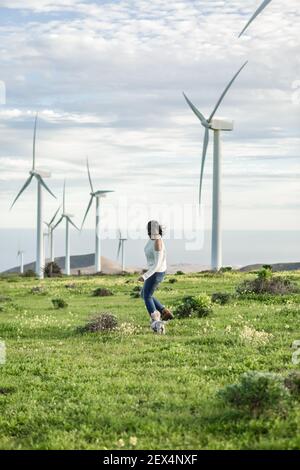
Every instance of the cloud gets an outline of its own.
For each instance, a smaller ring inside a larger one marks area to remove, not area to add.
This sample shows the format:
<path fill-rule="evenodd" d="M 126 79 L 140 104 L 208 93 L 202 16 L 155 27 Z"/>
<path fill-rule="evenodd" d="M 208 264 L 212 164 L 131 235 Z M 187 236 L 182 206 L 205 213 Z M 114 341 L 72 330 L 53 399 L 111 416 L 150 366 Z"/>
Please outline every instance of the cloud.
<path fill-rule="evenodd" d="M 2 73 L 7 89 L 7 105 L 0 107 L 0 128 L 3 136 L 0 152 L 0 190 L 7 207 L 12 194 L 16 192 L 30 165 L 32 150 L 32 130 L 34 114 L 38 110 L 40 114 L 38 133 L 38 163 L 52 170 L 52 186 L 59 191 L 63 177 L 66 173 L 79 205 L 86 182 L 85 159 L 87 154 L 99 184 L 108 185 L 131 197 L 135 193 L 147 201 L 163 199 L 167 202 L 183 198 L 178 188 L 182 187 L 187 200 L 196 200 L 203 130 L 181 95 L 184 90 L 204 114 L 209 114 L 225 86 L 242 63 L 249 58 L 249 63 L 222 104 L 219 114 L 235 120 L 235 131 L 223 136 L 224 189 L 228 198 L 253 198 L 253 191 L 259 184 L 267 184 L 271 195 L 276 198 L 278 184 L 292 202 L 288 181 L 297 179 L 299 174 L 299 106 L 295 105 L 293 82 L 300 77 L 300 63 L 297 20 L 300 13 L 298 0 L 290 0 L 284 10 L 280 1 L 271 4 L 241 40 L 237 40 L 237 35 L 256 6 L 255 0 L 207 1 L 124 0 L 120 1 L 0 1 L 4 15 L 10 13 L 0 27 Z M 212 141 L 209 150 L 205 187 L 209 197 L 212 153 Z M 4 226 L 13 223 L 12 216 L 6 214 Z M 264 217 L 261 213 L 255 222 L 258 227 Z M 253 203 L 260 207 L 260 192 Z"/>
<path fill-rule="evenodd" d="M 68 10 L 72 11 L 80 2 L 76 0 L 61 0 L 57 1 L 53 0 L 26 0 L 26 3 L 22 0 L 0 0 L 0 7 L 4 8 L 24 10 L 31 10 L 34 12 L 44 12 L 63 11 Z"/>

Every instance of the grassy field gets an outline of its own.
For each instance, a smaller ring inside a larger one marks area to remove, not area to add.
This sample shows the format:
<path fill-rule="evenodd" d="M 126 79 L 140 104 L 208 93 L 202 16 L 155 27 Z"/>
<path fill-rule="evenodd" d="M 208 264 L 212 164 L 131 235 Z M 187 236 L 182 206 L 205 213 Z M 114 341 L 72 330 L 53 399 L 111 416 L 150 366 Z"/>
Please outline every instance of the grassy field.
<path fill-rule="evenodd" d="M 0 340 L 5 341 L 7 350 L 7 363 L 0 366 L 0 449 L 278 449 L 300 449 L 300 407 L 297 398 L 291 398 L 286 412 L 268 411 L 256 416 L 232 408 L 222 402 L 217 393 L 222 387 L 239 380 L 240 375 L 249 370 L 274 372 L 285 374 L 300 367 L 292 364 L 291 342 L 300 339 L 300 295 L 236 298 L 228 305 L 215 305 L 209 317 L 176 320 L 167 325 L 167 335 L 156 336 L 149 330 L 149 321 L 141 300 L 133 298 L 129 295 L 137 284 L 135 276 L 104 276 L 99 277 L 39 280 L 27 278 L 0 278 Z M 252 278 L 253 274 L 226 273 L 221 275 L 204 274 L 177 276 L 174 285 L 168 282 L 169 276 L 160 287 L 159 296 L 170 307 L 185 295 L 220 292 L 234 293 L 237 285 L 243 280 Z M 101 312 L 112 312 L 118 317 L 120 328 L 113 333 L 79 334 L 76 328 L 85 324 L 88 317 Z M 100 286 L 112 289 L 113 297 L 92 297 L 92 290 Z M 52 298 L 63 298 L 69 305 L 63 309 L 53 309 Z M 289 272 L 288 276 L 300 285 L 300 274 Z M 43 286 L 43 290 L 32 293 L 33 286 Z M 72 288 L 66 288 L 67 283 L 76 283 Z"/>

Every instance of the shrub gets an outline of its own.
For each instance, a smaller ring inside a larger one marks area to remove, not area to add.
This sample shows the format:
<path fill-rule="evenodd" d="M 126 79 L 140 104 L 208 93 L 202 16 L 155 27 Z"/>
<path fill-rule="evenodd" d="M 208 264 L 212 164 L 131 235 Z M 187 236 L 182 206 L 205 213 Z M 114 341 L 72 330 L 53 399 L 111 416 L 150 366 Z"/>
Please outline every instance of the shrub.
<path fill-rule="evenodd" d="M 199 318 L 208 316 L 212 310 L 212 306 L 210 297 L 205 294 L 203 294 L 194 297 L 190 296 L 184 297 L 181 302 L 175 305 L 174 314 L 179 318 L 199 317 Z"/>
<path fill-rule="evenodd" d="M 55 298 L 57 299 L 52 299 L 52 303 L 54 308 L 57 309 L 62 309 L 67 307 L 68 305 L 66 301 L 64 299 L 60 298 Z"/>
<path fill-rule="evenodd" d="M 213 303 L 218 303 L 216 304 L 223 305 L 228 304 L 231 300 L 231 295 L 228 293 L 217 292 L 212 294 L 212 298 L 211 298 Z"/>
<path fill-rule="evenodd" d="M 232 266 L 225 266 L 227 267 L 222 267 L 220 270 L 221 274 L 222 273 L 232 272 L 233 270 Z"/>
<path fill-rule="evenodd" d="M 299 289 L 297 285 L 286 278 L 277 276 L 273 276 L 272 271 L 264 268 L 258 272 L 257 277 L 253 280 L 247 280 L 237 286 L 236 291 L 238 295 L 258 294 L 262 294 L 281 295 L 293 293 L 298 293 Z"/>
<path fill-rule="evenodd" d="M 118 326 L 118 322 L 117 317 L 110 313 L 102 313 L 90 319 L 85 326 L 79 328 L 78 330 L 83 333 L 86 332 L 108 332 L 116 330 Z"/>
<path fill-rule="evenodd" d="M 142 288 L 141 286 L 134 286 L 132 290 L 134 292 L 141 292 Z"/>
<path fill-rule="evenodd" d="M 106 288 L 103 288 L 99 287 L 93 291 L 93 296 L 98 297 L 103 297 L 112 296 L 114 295 L 113 292 Z"/>
<path fill-rule="evenodd" d="M 262 268 L 267 270 L 272 271 L 273 269 L 272 265 L 266 264 L 262 266 Z"/>
<path fill-rule="evenodd" d="M 7 281 L 9 283 L 18 283 L 19 277 L 18 275 L 14 275 L 9 277 L 8 276 Z"/>
<path fill-rule="evenodd" d="M 23 277 L 36 277 L 36 273 L 33 271 L 35 270 L 29 269 L 27 270 L 23 273 Z"/>
<path fill-rule="evenodd" d="M 130 294 L 131 298 L 138 299 L 141 297 L 141 291 L 140 293 L 138 292 L 134 292 Z"/>
<path fill-rule="evenodd" d="M 239 382 L 225 387 L 218 392 L 219 397 L 226 403 L 242 410 L 257 415 L 268 409 L 276 408 L 280 408 L 289 397 L 289 392 L 284 384 L 283 378 L 275 374 L 271 373 L 258 372 L 252 371 L 242 375 Z"/>
<path fill-rule="evenodd" d="M 300 371 L 293 371 L 286 377 L 285 382 L 284 382 L 287 389 L 290 390 L 291 393 L 299 397 L 300 397 Z"/>
<path fill-rule="evenodd" d="M 46 292 L 44 287 L 40 286 L 34 286 L 36 287 L 32 287 L 30 291 L 33 294 L 45 294 Z"/>
<path fill-rule="evenodd" d="M 141 297 L 141 293 L 136 292 L 132 292 L 130 295 L 131 297 L 137 299 Z"/>
<path fill-rule="evenodd" d="M 224 274 L 221 271 L 206 270 L 202 271 L 199 273 L 203 276 L 201 277 L 210 278 L 220 277 L 220 275 Z"/>
<path fill-rule="evenodd" d="M 179 281 L 175 278 L 170 278 L 169 281 L 170 284 L 174 284 L 175 283 Z"/>
<path fill-rule="evenodd" d="M 71 284 L 66 284 L 65 287 L 67 289 L 72 289 L 70 290 L 75 289 L 76 289 L 77 285 L 74 283 L 69 283 Z"/>
<path fill-rule="evenodd" d="M 44 273 L 45 277 L 51 278 L 52 277 L 62 277 L 62 271 L 60 267 L 57 263 L 53 262 L 48 262 L 50 263 L 47 263 L 44 269 Z"/>
<path fill-rule="evenodd" d="M 268 333 L 263 330 L 259 331 L 254 328 L 250 326 L 245 325 L 243 329 L 239 332 L 239 337 L 243 343 L 247 344 L 251 344 L 257 346 L 263 346 L 267 344 L 273 337 L 272 333 Z"/>
<path fill-rule="evenodd" d="M 184 275 L 184 272 L 180 270 L 179 270 L 175 273 L 178 277 L 180 275 Z"/>
<path fill-rule="evenodd" d="M 8 395 L 13 393 L 17 390 L 13 387 L 0 387 L 0 395 Z"/>
<path fill-rule="evenodd" d="M 141 294 L 142 288 L 141 286 L 135 286 L 132 290 L 130 294 L 131 297 L 134 298 L 140 298 Z"/>
<path fill-rule="evenodd" d="M 272 275 L 272 270 L 269 269 L 265 267 L 264 267 L 258 271 L 257 275 L 258 279 L 263 280 L 267 280 L 271 279 L 273 274 Z"/>

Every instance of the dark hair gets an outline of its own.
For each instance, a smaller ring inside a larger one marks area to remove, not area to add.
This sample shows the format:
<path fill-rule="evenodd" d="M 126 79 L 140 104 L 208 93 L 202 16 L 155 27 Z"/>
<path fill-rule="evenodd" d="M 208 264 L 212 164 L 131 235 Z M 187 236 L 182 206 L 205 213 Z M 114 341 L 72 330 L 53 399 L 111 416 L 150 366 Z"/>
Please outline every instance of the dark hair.
<path fill-rule="evenodd" d="M 163 229 L 162 227 L 157 221 L 153 220 L 151 221 L 149 221 L 147 225 L 148 236 L 151 238 L 152 238 L 152 236 L 158 235 L 163 236 Z"/>

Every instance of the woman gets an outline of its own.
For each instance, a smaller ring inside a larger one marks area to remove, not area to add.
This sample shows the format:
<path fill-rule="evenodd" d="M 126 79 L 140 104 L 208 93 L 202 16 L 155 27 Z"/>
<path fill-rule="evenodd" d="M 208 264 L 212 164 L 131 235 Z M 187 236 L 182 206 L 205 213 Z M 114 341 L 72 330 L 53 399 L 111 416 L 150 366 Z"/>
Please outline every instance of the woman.
<path fill-rule="evenodd" d="M 144 300 L 146 308 L 150 316 L 152 330 L 156 331 L 157 322 L 170 320 L 174 318 L 170 310 L 161 304 L 158 299 L 153 296 L 155 290 L 163 280 L 166 273 L 167 266 L 166 259 L 166 251 L 164 243 L 162 239 L 163 231 L 161 225 L 156 221 L 150 221 L 147 226 L 149 240 L 145 247 L 145 253 L 147 261 L 148 270 L 144 275 L 139 278 L 139 281 L 144 282 L 144 285 L 141 294 L 141 296 Z"/>

